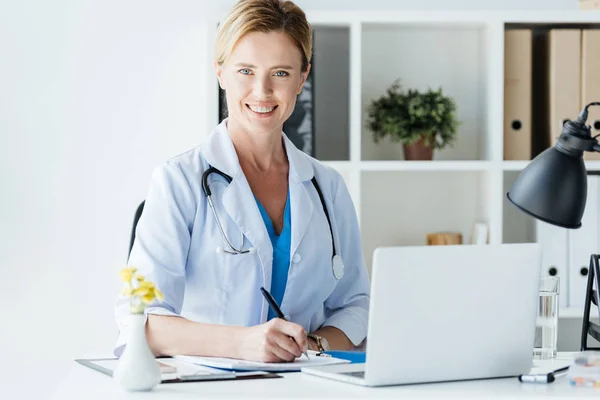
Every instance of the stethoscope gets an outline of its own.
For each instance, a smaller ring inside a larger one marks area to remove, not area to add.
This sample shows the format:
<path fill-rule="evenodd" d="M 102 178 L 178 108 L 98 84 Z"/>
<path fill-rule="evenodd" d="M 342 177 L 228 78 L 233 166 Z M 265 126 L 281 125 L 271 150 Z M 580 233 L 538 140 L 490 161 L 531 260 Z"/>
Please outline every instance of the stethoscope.
<path fill-rule="evenodd" d="M 240 232 L 241 237 L 242 249 L 236 249 L 228 239 L 215 209 L 212 199 L 212 193 L 208 183 L 208 179 L 211 173 L 215 173 L 225 179 L 229 184 L 233 180 L 230 176 L 226 174 L 214 167 L 210 166 L 202 175 L 202 188 L 215 218 L 218 228 L 225 243 L 228 249 L 218 246 L 216 250 L 218 254 L 227 253 L 233 255 L 247 254 L 252 254 L 256 253 L 256 249 L 252 247 L 243 250 L 243 232 Z M 333 252 L 332 261 L 332 270 L 336 279 L 341 279 L 344 273 L 344 265 L 341 256 L 336 253 L 336 249 L 334 239 L 332 226 L 329 214 L 319 184 L 314 176 L 311 181 L 317 192 L 329 225 Z"/>

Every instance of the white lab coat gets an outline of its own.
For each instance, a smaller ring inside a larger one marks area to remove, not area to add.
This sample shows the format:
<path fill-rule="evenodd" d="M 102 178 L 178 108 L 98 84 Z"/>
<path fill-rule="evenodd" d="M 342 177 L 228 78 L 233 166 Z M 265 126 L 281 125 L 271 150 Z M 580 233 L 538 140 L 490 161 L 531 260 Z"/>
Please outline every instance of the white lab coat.
<path fill-rule="evenodd" d="M 224 120 L 211 134 L 203 144 L 170 159 L 154 171 L 144 210 L 137 227 L 136 238 L 127 265 L 135 267 L 163 291 L 164 302 L 147 307 L 146 313 L 181 316 L 195 322 L 242 326 L 253 326 L 267 321 L 268 306 L 260 291 L 260 287 L 270 288 L 273 252 L 269 236 L 252 192 L 240 165 Z M 341 175 L 297 149 L 287 137 L 283 134 L 289 165 L 289 189 L 291 213 L 291 234 L 290 265 L 285 293 L 280 307 L 287 318 L 311 332 L 323 326 L 333 326 L 341 329 L 356 346 L 366 337 L 369 299 L 369 281 L 364 262 L 356 213 L 350 196 Z M 228 238 L 236 248 L 240 248 L 243 232 L 244 248 L 255 247 L 256 254 L 229 255 L 216 253 L 217 246 L 226 248 L 201 185 L 201 176 L 209 164 L 234 178 L 230 184 L 216 174 L 211 174 L 209 180 L 214 205 Z M 332 251 L 330 230 L 318 194 L 310 180 L 314 175 L 317 179 L 324 197 L 331 220 L 337 253 L 341 255 L 345 266 L 343 276 L 338 281 L 332 270 Z M 128 300 L 120 297 L 116 301 L 115 312 L 119 333 L 114 355 L 120 355 L 127 340 Z"/>

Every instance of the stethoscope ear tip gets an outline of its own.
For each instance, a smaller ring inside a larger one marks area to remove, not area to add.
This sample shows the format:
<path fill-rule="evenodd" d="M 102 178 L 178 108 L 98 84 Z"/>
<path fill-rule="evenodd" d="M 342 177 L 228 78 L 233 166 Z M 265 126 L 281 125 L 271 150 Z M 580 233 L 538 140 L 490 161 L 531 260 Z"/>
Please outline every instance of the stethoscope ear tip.
<path fill-rule="evenodd" d="M 223 248 L 219 246 L 219 247 L 216 248 L 216 253 L 218 254 L 222 254 L 224 253 L 224 249 Z"/>
<path fill-rule="evenodd" d="M 256 253 L 256 249 L 253 247 L 252 247 L 248 249 L 250 254 L 254 254 Z"/>

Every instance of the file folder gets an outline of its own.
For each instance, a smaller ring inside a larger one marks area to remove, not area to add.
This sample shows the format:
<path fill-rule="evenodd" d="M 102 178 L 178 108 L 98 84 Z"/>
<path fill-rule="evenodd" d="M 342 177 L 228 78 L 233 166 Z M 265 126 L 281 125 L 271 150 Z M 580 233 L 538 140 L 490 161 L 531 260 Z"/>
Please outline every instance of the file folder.
<path fill-rule="evenodd" d="M 561 133 L 564 121 L 575 119 L 581 110 L 581 29 L 550 29 L 548 38 L 549 48 L 548 52 L 549 58 L 549 103 L 550 147 L 555 145 Z"/>
<path fill-rule="evenodd" d="M 530 160 L 532 155 L 532 132 L 531 128 L 532 92 L 532 31 L 528 29 L 505 30 L 504 71 L 504 160 Z"/>
<path fill-rule="evenodd" d="M 600 0 L 579 0 L 579 8 L 582 10 L 600 10 Z"/>
<path fill-rule="evenodd" d="M 582 60 L 581 95 L 581 108 L 592 102 L 600 101 L 600 29 L 594 29 L 592 30 L 583 30 L 582 35 Z M 591 136 L 600 135 L 600 107 L 589 107 L 587 124 L 591 126 Z M 600 160 L 600 152 L 584 152 L 584 160 Z"/>

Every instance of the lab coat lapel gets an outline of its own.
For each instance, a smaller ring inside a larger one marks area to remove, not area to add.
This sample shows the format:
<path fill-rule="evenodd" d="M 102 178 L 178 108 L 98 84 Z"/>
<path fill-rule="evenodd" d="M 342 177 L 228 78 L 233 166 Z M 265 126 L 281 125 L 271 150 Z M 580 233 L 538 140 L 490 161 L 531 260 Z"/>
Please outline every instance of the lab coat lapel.
<path fill-rule="evenodd" d="M 203 155 L 207 163 L 232 177 L 232 181 L 224 191 L 222 199 L 213 199 L 213 201 L 222 201 L 224 209 L 256 250 L 262 265 L 264 282 L 264 286 L 268 288 L 271 284 L 273 250 L 267 230 L 249 185 L 239 163 L 238 157 L 226 127 L 226 119 L 210 134 L 203 149 Z"/>
<path fill-rule="evenodd" d="M 249 185 L 243 173 L 240 172 L 234 176 L 231 183 L 225 191 L 223 195 L 223 204 L 226 211 L 239 228 L 252 244 L 260 258 L 263 267 L 264 287 L 270 287 L 271 283 L 271 275 L 273 254 L 273 250 L 267 230 Z"/>
<path fill-rule="evenodd" d="M 284 142 L 290 167 L 289 172 L 289 183 L 291 215 L 291 242 L 290 255 L 293 256 L 306 233 L 310 224 L 312 218 L 314 207 L 309 191 L 313 186 L 310 181 L 314 175 L 313 169 L 307 155 L 298 150 L 292 142 L 284 135 Z"/>

